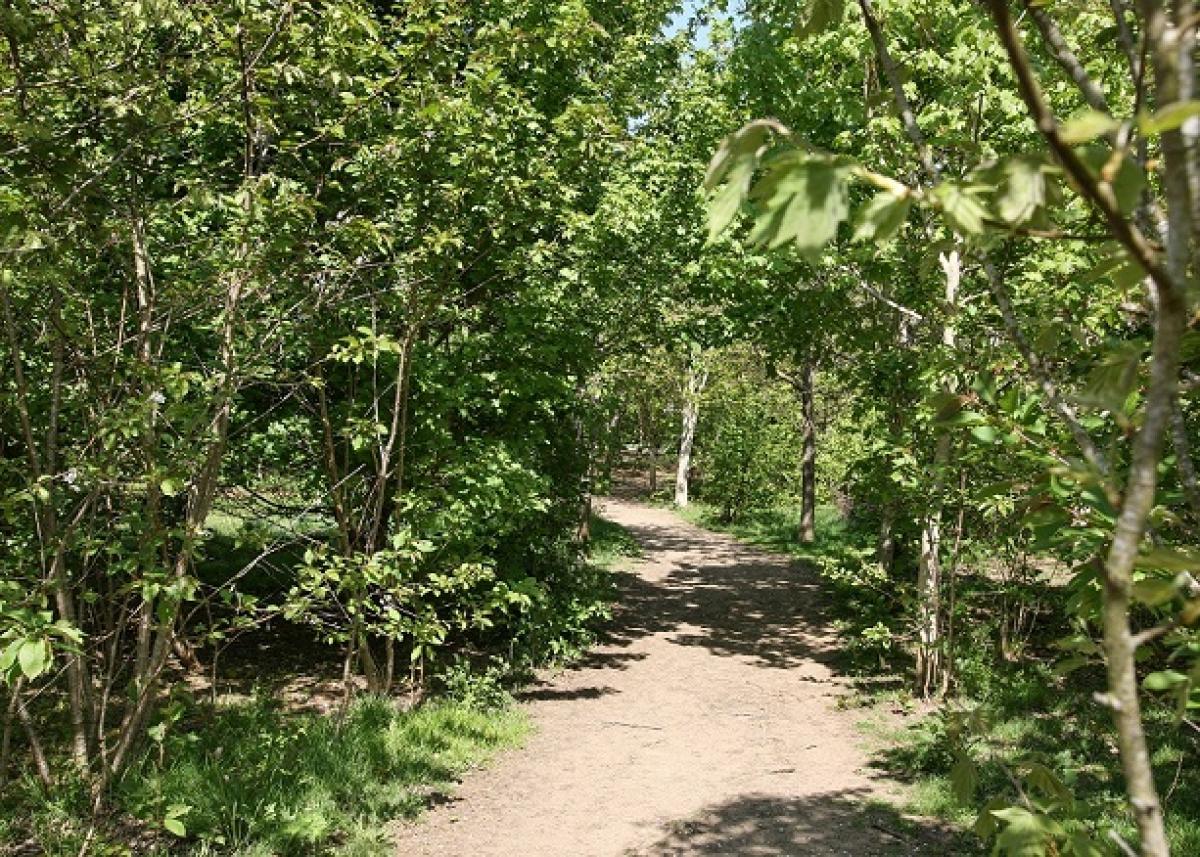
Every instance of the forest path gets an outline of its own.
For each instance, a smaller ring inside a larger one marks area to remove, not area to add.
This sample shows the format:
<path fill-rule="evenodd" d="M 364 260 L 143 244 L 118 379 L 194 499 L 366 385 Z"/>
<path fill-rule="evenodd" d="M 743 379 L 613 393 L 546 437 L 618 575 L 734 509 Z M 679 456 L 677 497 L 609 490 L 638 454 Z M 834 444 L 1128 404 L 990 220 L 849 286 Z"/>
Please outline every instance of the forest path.
<path fill-rule="evenodd" d="M 815 574 L 789 561 L 687 523 L 668 510 L 620 499 L 604 499 L 601 513 L 632 531 L 644 549 L 642 558 L 626 562 L 621 577 L 623 599 L 609 634 L 583 661 L 521 694 L 536 729 L 525 747 L 468 776 L 452 799 L 396 831 L 397 855 L 424 857 L 657 857 L 718 854 L 775 857 L 786 855 L 895 855 L 948 853 L 895 824 L 895 812 L 870 804 L 895 788 L 866 767 L 867 756 L 854 726 L 855 714 L 835 708 L 842 685 L 829 666 L 837 640 L 821 616 L 819 584 Z"/>

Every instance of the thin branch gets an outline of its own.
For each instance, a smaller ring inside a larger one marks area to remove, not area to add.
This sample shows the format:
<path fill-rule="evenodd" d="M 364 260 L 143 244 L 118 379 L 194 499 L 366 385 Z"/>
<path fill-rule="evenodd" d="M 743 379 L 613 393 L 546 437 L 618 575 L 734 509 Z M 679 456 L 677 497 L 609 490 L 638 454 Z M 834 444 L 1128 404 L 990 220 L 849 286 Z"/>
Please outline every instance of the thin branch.
<path fill-rule="evenodd" d="M 1171 418 L 1172 439 L 1176 460 L 1176 467 L 1185 496 L 1194 513 L 1200 516 L 1200 484 L 1198 484 L 1196 469 L 1191 455 L 1189 438 L 1185 419 L 1177 397 L 1173 405 Z"/>
<path fill-rule="evenodd" d="M 1082 424 L 1074 410 L 1063 398 L 1045 364 L 1029 343 L 1020 324 L 1001 275 L 990 259 L 985 256 L 982 261 L 992 296 L 1000 312 L 1007 332 L 1033 374 L 1050 406 L 1064 423 L 1089 464 L 1103 477 L 1107 477 L 1111 471 L 1105 457 Z M 1117 500 L 1117 496 L 1110 496 L 1110 500 Z"/>
<path fill-rule="evenodd" d="M 1091 78 L 1082 63 L 1070 48 L 1057 25 L 1042 7 L 1032 0 L 1022 0 L 1022 4 L 1036 24 L 1051 55 L 1076 84 L 1088 105 L 1099 112 L 1110 113 L 1106 98 L 1102 90 Z"/>
<path fill-rule="evenodd" d="M 1014 24 L 1005 0 L 988 0 L 988 5 L 1017 80 L 1019 89 L 1036 126 L 1083 195 L 1102 216 L 1113 235 L 1148 273 L 1160 290 L 1172 293 L 1176 291 L 1173 281 L 1161 264 L 1156 253 L 1141 231 L 1123 216 L 1111 185 L 1095 176 L 1071 146 L 1063 140 L 1056 120 L 1035 77 L 1023 44 Z"/>
<path fill-rule="evenodd" d="M 875 13 L 871 0 L 858 0 L 865 24 L 870 34 L 877 56 L 891 87 L 893 95 L 904 129 L 916 149 L 918 158 L 930 183 L 935 184 L 939 181 L 940 174 L 924 135 L 919 126 L 913 109 L 903 89 L 902 83 L 895 64 L 889 52 L 884 34 Z"/>
<path fill-rule="evenodd" d="M 1140 78 L 1142 65 L 1136 46 L 1135 40 L 1131 29 L 1125 16 L 1125 0 L 1109 0 L 1109 5 L 1112 11 L 1117 31 L 1118 41 L 1129 63 L 1131 73 L 1134 78 Z"/>

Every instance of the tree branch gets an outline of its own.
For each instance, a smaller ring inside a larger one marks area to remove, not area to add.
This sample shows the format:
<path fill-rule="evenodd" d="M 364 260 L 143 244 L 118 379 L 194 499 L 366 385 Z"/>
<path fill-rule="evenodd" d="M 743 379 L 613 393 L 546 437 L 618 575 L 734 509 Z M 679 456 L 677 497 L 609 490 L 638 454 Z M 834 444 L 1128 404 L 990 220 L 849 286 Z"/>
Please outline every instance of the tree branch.
<path fill-rule="evenodd" d="M 1030 0 L 1022 0 L 1022 5 L 1035 22 L 1051 55 L 1076 84 L 1088 105 L 1094 109 L 1106 113 L 1110 112 L 1105 95 L 1100 88 L 1091 78 L 1081 62 L 1070 48 L 1057 25 L 1041 6 Z"/>

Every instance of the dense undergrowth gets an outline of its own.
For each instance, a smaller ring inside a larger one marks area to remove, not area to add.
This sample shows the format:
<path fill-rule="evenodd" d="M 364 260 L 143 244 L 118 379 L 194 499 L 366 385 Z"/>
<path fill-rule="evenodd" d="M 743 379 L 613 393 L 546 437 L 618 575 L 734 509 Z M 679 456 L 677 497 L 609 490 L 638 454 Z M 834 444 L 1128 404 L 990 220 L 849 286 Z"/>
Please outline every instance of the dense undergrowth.
<path fill-rule="evenodd" d="M 101 855 L 296 855 L 380 855 L 390 853 L 387 823 L 416 816 L 469 769 L 484 763 L 495 751 L 521 743 L 529 725 L 510 694 L 535 668 L 568 663 L 592 643 L 616 596 L 610 566 L 638 550 L 630 533 L 615 523 L 593 517 L 587 560 L 562 571 L 572 579 L 524 620 L 521 634 L 503 647 L 459 652 L 437 668 L 424 699 L 412 706 L 409 697 L 359 696 L 343 710 L 337 702 L 326 711 L 285 698 L 271 682 L 270 665 L 258 662 L 262 678 L 245 693 L 211 697 L 179 691 L 157 709 L 147 749 L 114 786 L 109 804 L 93 827 L 90 798 L 82 783 L 64 783 L 50 793 L 26 770 L 0 799 L 0 854 L 76 855 L 87 841 L 89 853 Z M 261 572 L 256 585 L 266 594 L 286 582 L 287 564 L 282 560 L 272 570 Z M 209 574 L 237 565 L 235 555 L 212 556 Z M 321 648 L 314 643 L 310 650 L 320 666 Z"/>
<path fill-rule="evenodd" d="M 915 814 L 943 819 L 965 829 L 976 829 L 981 807 L 1000 797 L 1010 802 L 1043 800 L 1043 795 L 1023 793 L 1030 770 L 1036 782 L 1043 767 L 1048 792 L 1063 787 L 1061 815 L 1068 829 L 1117 830 L 1127 841 L 1133 836 L 1109 713 L 1094 699 L 1106 687 L 1102 665 L 1090 665 L 1063 673 L 1064 652 L 1056 645 L 1072 628 L 1051 610 L 1041 611 L 1005 652 L 999 629 L 1006 595 L 1004 582 L 964 567 L 955 583 L 957 589 L 952 687 L 937 707 L 916 706 L 903 678 L 911 668 L 903 607 L 911 595 L 893 581 L 876 581 L 870 572 L 874 533 L 859 529 L 828 505 L 818 508 L 816 542 L 802 545 L 797 536 L 798 508 L 786 502 L 726 523 L 718 508 L 700 502 L 679 510 L 688 520 L 811 564 L 824 579 L 829 614 L 842 638 L 841 670 L 855 678 L 855 692 L 842 702 L 863 708 L 862 728 L 877 741 L 872 765 L 910 785 L 906 808 Z M 1200 771 L 1190 762 L 1200 750 L 1200 736 L 1178 722 L 1170 705 L 1151 704 L 1146 711 L 1146 726 L 1166 810 L 1167 828 L 1174 854 L 1200 854 Z M 1033 587 L 1043 600 L 1061 596 L 1060 588 L 1047 583 Z M 906 711 L 898 721 L 884 711 Z M 969 768 L 960 764 L 965 755 L 972 763 Z"/>

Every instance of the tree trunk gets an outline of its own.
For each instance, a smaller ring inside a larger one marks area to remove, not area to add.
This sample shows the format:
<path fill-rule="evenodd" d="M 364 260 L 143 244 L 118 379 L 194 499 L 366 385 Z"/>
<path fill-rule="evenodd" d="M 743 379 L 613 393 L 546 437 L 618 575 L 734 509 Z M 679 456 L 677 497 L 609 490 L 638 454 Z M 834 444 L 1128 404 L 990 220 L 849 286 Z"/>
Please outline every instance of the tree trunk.
<path fill-rule="evenodd" d="M 689 364 L 687 396 L 684 403 L 675 485 L 675 505 L 683 507 L 689 504 L 689 474 L 701 395 L 707 383 L 707 372 Z"/>
<path fill-rule="evenodd" d="M 940 559 L 941 525 L 941 502 L 935 499 L 921 524 L 919 561 L 916 599 L 917 645 L 915 679 L 915 690 L 924 698 L 929 698 L 937 684 L 940 667 L 940 603 L 941 573 Z M 934 468 L 945 466 L 949 458 L 949 436 L 943 435 L 938 441 Z"/>
<path fill-rule="evenodd" d="M 800 389 L 803 424 L 802 449 L 802 465 L 801 510 L 799 530 L 799 538 L 802 543 L 808 544 L 815 541 L 815 481 L 816 477 L 815 414 L 815 381 L 813 364 L 810 362 L 805 364 L 802 370 Z"/>
<path fill-rule="evenodd" d="M 941 607 L 940 603 L 942 570 L 940 565 L 942 507 L 945 473 L 951 459 L 951 436 L 943 430 L 937 438 L 932 470 L 931 503 L 921 524 L 917 590 L 917 646 L 915 680 L 916 691 L 924 698 L 932 697 L 939 685 L 941 666 Z M 961 258 L 958 249 L 938 255 L 945 278 L 945 305 L 951 313 L 956 305 L 961 273 Z M 943 326 L 942 337 L 943 345 L 950 349 L 956 345 L 954 325 L 949 321 Z"/>
<path fill-rule="evenodd" d="M 894 529 L 896 514 L 895 502 L 889 498 L 885 500 L 881 513 L 876 555 L 877 562 L 889 576 L 894 566 L 896 547 Z"/>

